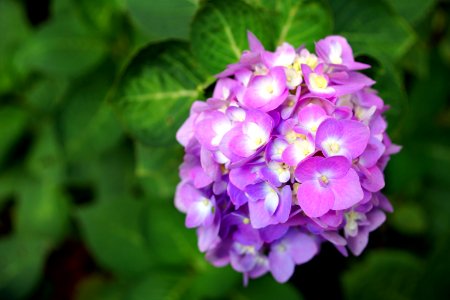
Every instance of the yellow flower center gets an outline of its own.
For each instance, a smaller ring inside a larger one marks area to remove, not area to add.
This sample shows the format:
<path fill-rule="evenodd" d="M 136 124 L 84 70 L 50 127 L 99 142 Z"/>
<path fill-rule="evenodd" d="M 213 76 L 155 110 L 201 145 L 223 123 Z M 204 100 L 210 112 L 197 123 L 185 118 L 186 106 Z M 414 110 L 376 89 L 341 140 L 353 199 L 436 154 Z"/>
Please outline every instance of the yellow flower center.
<path fill-rule="evenodd" d="M 326 79 L 323 75 L 320 75 L 315 73 L 311 73 L 309 76 L 309 79 L 311 83 L 315 88 L 319 89 L 323 89 L 327 88 L 328 84 L 328 83 Z"/>
<path fill-rule="evenodd" d="M 324 184 L 328 184 L 329 182 L 328 178 L 326 176 L 322 175 L 321 174 L 320 179 Z"/>

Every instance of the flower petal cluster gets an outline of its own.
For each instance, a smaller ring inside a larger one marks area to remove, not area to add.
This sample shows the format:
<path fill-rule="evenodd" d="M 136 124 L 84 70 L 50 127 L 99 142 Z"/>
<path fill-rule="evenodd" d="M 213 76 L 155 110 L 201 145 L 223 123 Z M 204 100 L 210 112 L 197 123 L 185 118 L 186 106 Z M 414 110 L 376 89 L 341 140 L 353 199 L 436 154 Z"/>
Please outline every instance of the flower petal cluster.
<path fill-rule="evenodd" d="M 219 74 L 212 97 L 204 101 L 194 101 L 188 118 L 177 133 L 177 139 L 185 149 L 184 161 L 180 168 L 181 181 L 176 190 L 175 206 L 186 215 L 186 227 L 197 229 L 199 248 L 214 266 L 231 265 L 236 271 L 244 273 L 244 282 L 270 272 L 278 282 L 286 282 L 292 275 L 296 265 L 307 262 L 318 253 L 323 242 L 330 242 L 345 256 L 349 251 L 358 256 L 367 245 L 369 233 L 381 225 L 393 207 L 380 191 L 385 186 L 383 172 L 391 154 L 399 151 L 400 147 L 393 145 L 385 131 L 387 124 L 382 114 L 388 108 L 372 87 L 375 82 L 359 71 L 371 66 L 354 61 L 352 50 L 346 39 L 340 36 L 329 36 L 317 42 L 313 54 L 303 47 L 296 49 L 285 42 L 273 52 L 267 51 L 253 33 L 248 33 L 250 50 L 244 52 L 238 62 L 229 66 Z"/>

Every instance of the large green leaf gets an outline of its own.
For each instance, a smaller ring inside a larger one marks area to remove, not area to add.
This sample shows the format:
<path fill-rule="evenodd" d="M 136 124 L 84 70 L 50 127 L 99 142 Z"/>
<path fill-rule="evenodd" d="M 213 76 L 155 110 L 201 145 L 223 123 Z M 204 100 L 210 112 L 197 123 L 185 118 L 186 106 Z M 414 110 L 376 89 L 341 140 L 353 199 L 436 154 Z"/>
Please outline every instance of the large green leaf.
<path fill-rule="evenodd" d="M 355 265 L 348 271 L 344 273 L 343 280 L 345 295 L 345 299 L 351 300 L 355 299 L 362 300 L 380 299 L 393 300 L 411 299 L 415 288 L 417 284 L 422 271 L 422 265 L 419 259 L 405 251 L 383 250 L 384 251 L 373 252 L 363 261 Z"/>
<path fill-rule="evenodd" d="M 55 108 L 59 102 L 62 102 L 64 94 L 69 86 L 69 81 L 59 77 L 42 77 L 35 81 L 25 93 L 26 100 L 28 105 L 37 111 L 44 113 L 52 112 Z"/>
<path fill-rule="evenodd" d="M 28 117 L 27 113 L 23 110 L 13 106 L 4 106 L 0 108 L 0 163 L 2 163 L 9 150 L 20 137 L 24 130 L 28 122 L 27 116 Z"/>
<path fill-rule="evenodd" d="M 218 268 L 213 266 L 206 262 L 205 263 L 205 267 L 198 272 L 192 283 L 189 291 L 192 298 L 199 299 L 223 299 L 227 298 L 232 290 L 237 287 L 242 286 L 242 274 L 236 271 L 230 266 Z"/>
<path fill-rule="evenodd" d="M 409 23 L 415 24 L 422 20 L 430 11 L 437 1 L 435 0 L 384 0 L 386 4 L 391 6 L 398 14 L 406 19 Z"/>
<path fill-rule="evenodd" d="M 311 50 L 315 42 L 331 33 L 332 23 L 332 17 L 325 8 L 318 3 L 293 0 L 283 0 L 279 1 L 269 1 L 273 6 L 266 6 L 272 15 L 274 11 L 278 14 L 273 18 L 274 24 L 276 45 L 279 45 L 286 41 L 296 47 L 303 45 L 307 46 Z"/>
<path fill-rule="evenodd" d="M 13 86 L 16 80 L 20 77 L 12 62 L 11 58 L 13 55 L 27 39 L 30 33 L 30 31 L 23 12 L 19 4 L 16 2 L 10 0 L 0 1 L 0 30 L 1 34 L 0 45 L 0 94 Z"/>
<path fill-rule="evenodd" d="M 73 13 L 61 15 L 42 26 L 36 34 L 31 37 L 14 59 L 23 71 L 30 69 L 58 76 L 72 77 L 81 75 L 99 63 L 106 53 L 107 47 L 101 39 Z"/>
<path fill-rule="evenodd" d="M 189 34 L 189 26 L 193 16 L 198 6 L 198 0 L 173 0 L 169 1 L 165 0 L 154 0 L 150 1 L 144 0 L 127 0 L 126 3 L 131 16 L 138 28 L 142 30 L 150 39 L 155 40 L 170 38 L 188 38 Z"/>
<path fill-rule="evenodd" d="M 182 160 L 182 148 L 178 145 L 170 147 L 148 147 L 144 146 L 139 143 L 135 143 L 135 148 L 137 164 L 135 172 L 140 179 L 141 184 L 153 200 L 159 200 L 166 201 L 172 198 L 175 191 L 176 185 L 179 181 L 178 170 L 180 164 Z"/>
<path fill-rule="evenodd" d="M 269 274 L 263 277 L 250 282 L 248 287 L 244 287 L 237 291 L 232 295 L 231 299 L 236 300 L 269 299 L 297 300 L 299 300 L 303 298 L 299 293 L 292 285 L 288 284 L 284 284 L 282 285 L 276 282 Z"/>
<path fill-rule="evenodd" d="M 22 238 L 15 235 L 0 240 L 0 299 L 21 299 L 31 292 L 39 279 L 43 270 L 45 255 L 48 249 L 48 245 L 43 241 L 32 237 Z"/>
<path fill-rule="evenodd" d="M 78 284 L 75 299 L 80 300 L 122 300 L 124 296 L 125 289 L 121 283 L 117 281 L 112 280 L 103 276 L 99 274 L 94 273 L 88 277 L 86 277 Z"/>
<path fill-rule="evenodd" d="M 192 281 L 193 277 L 188 274 L 182 274 L 175 272 L 159 271 L 155 271 L 138 281 L 131 287 L 127 300 L 145 300 L 149 299 L 168 300 L 181 300 L 186 298 L 184 297 Z"/>
<path fill-rule="evenodd" d="M 190 53 L 188 44 L 184 42 L 169 41 L 150 45 L 141 50 L 132 60 L 119 80 L 116 93 L 112 100 L 121 118 L 132 135 L 147 145 L 167 145 L 175 142 L 175 133 L 187 117 L 189 109 L 193 101 L 200 98 L 207 79 L 205 71 L 199 66 Z"/>
<path fill-rule="evenodd" d="M 56 138 L 55 130 L 52 123 L 44 123 L 38 132 L 36 139 L 27 158 L 27 164 L 28 170 L 32 173 L 35 178 L 39 178 L 51 183 L 60 183 L 64 181 L 64 161 L 61 146 L 59 142 Z"/>
<path fill-rule="evenodd" d="M 191 266 L 197 263 L 197 260 L 203 260 L 202 256 L 197 248 L 196 237 L 195 231 L 185 228 L 184 223 L 184 217 L 174 209 L 172 205 L 172 200 L 166 204 L 149 205 L 146 217 L 146 224 L 145 231 L 148 242 L 151 246 L 152 257 L 156 259 L 159 264 L 177 266 Z"/>
<path fill-rule="evenodd" d="M 81 229 L 83 237 L 96 260 L 100 265 L 118 275 L 129 276 L 135 276 L 146 272 L 152 265 L 153 261 L 148 243 L 142 231 L 142 203 L 131 199 L 127 201 L 122 201 L 100 202 L 88 207 L 80 209 L 77 214 L 81 225 Z"/>
<path fill-rule="evenodd" d="M 46 239 L 50 242 L 57 242 L 63 235 L 67 231 L 69 223 L 69 205 L 67 196 L 63 194 L 58 186 L 44 181 L 44 182 L 28 179 L 30 180 L 24 180 L 18 193 L 19 198 L 18 202 L 16 220 L 16 229 L 18 234 L 30 237 L 38 237 Z"/>
<path fill-rule="evenodd" d="M 199 11 L 195 17 L 192 25 L 191 40 L 194 54 L 203 65 L 213 74 L 221 72 L 227 65 L 238 61 L 243 51 L 248 49 L 247 40 L 247 31 L 253 32 L 267 46 L 271 46 L 270 26 L 267 26 L 267 20 L 261 10 L 254 8 L 241 1 L 208 1 Z"/>
<path fill-rule="evenodd" d="M 386 56 L 393 60 L 397 59 L 403 55 L 413 43 L 415 38 L 414 32 L 404 19 L 392 13 L 386 5 L 380 1 L 348 0 L 334 0 L 328 2 L 333 9 L 335 20 L 335 31 L 348 39 L 356 54 L 369 54 L 375 56 L 381 55 Z"/>
<path fill-rule="evenodd" d="M 100 68 L 82 79 L 74 83 L 68 91 L 65 98 L 65 104 L 59 113 L 58 118 L 61 128 L 62 138 L 66 154 L 69 160 L 74 160 L 85 159 L 100 154 L 115 145 L 123 134 L 119 123 L 116 119 L 111 107 L 107 102 L 106 97 L 113 78 L 110 74 L 114 73 L 114 69 L 108 66 L 107 68 Z"/>

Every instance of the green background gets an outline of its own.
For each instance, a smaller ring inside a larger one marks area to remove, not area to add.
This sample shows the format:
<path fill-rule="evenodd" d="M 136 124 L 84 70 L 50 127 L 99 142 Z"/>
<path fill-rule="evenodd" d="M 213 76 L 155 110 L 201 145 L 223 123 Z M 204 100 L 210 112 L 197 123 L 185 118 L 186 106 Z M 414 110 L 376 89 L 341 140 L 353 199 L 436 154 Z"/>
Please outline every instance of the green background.
<path fill-rule="evenodd" d="M 353 0 L 305 1 L 283 0 L 209 1 L 187 0 L 50 0 L 28 1 L 0 0 L 0 299 L 285 299 L 450 299 L 450 102 L 450 2 L 434 0 L 387 0 L 373 1 Z M 240 51 L 247 49 L 246 30 L 253 31 L 270 51 L 284 40 L 296 46 L 304 44 L 311 50 L 315 42 L 329 34 L 341 34 L 349 40 L 359 61 L 374 65 L 366 73 L 377 81 L 375 87 L 391 109 L 387 114 L 390 137 L 404 149 L 392 158 L 386 172 L 386 193 L 396 209 L 379 231 L 372 233 L 368 248 L 360 257 L 343 258 L 330 245 L 324 245 L 321 254 L 305 265 L 299 266 L 289 283 L 280 285 L 269 276 L 253 281 L 244 289 L 240 275 L 229 268 L 212 268 L 197 249 L 195 231 L 184 228 L 183 216 L 173 207 L 173 197 L 183 152 L 173 136 L 187 115 L 192 101 L 205 98 L 210 93 L 215 74 L 239 58 Z"/>

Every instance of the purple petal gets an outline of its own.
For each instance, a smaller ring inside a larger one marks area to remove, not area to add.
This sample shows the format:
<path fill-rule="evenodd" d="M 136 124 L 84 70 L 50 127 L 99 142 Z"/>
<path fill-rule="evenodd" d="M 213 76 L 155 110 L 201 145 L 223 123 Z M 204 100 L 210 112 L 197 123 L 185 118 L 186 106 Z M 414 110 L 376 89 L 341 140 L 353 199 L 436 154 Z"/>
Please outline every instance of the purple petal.
<path fill-rule="evenodd" d="M 195 135 L 200 143 L 209 149 L 213 150 L 217 148 L 221 141 L 223 136 L 229 131 L 232 127 L 230 120 L 226 117 L 224 113 L 217 111 L 212 111 L 214 112 L 205 113 L 205 118 L 199 122 L 195 126 Z"/>
<path fill-rule="evenodd" d="M 355 237 L 350 237 L 347 239 L 348 245 L 347 245 L 350 250 L 355 256 L 359 256 L 367 245 L 368 243 L 368 238 L 369 232 L 367 228 L 366 227 L 362 227 L 359 231 L 357 236 Z"/>
<path fill-rule="evenodd" d="M 182 212 L 186 213 L 191 205 L 193 203 L 197 201 L 203 196 L 201 192 L 195 188 L 190 184 L 184 181 L 180 183 L 179 183 L 176 190 L 175 200 L 175 204 L 176 208 Z"/>
<path fill-rule="evenodd" d="M 282 189 L 279 196 L 280 200 L 278 208 L 275 214 L 276 220 L 280 223 L 285 223 L 289 218 L 292 206 L 292 191 L 289 185 L 285 185 Z"/>
<path fill-rule="evenodd" d="M 332 191 L 328 188 L 320 186 L 319 181 L 306 181 L 300 185 L 297 194 L 298 201 L 300 206 L 306 215 L 310 217 L 319 217 L 323 215 L 329 211 L 332 207 L 334 202 L 334 196 Z"/>
<path fill-rule="evenodd" d="M 375 165 L 367 170 L 367 175 L 363 178 L 361 183 L 364 188 L 371 192 L 376 192 L 382 189 L 385 185 L 384 176 L 381 170 Z"/>
<path fill-rule="evenodd" d="M 329 117 L 324 109 L 319 105 L 311 103 L 302 108 L 299 112 L 298 115 L 299 124 L 305 128 L 310 132 L 315 135 L 319 126 L 323 120 Z"/>
<path fill-rule="evenodd" d="M 226 100 L 231 99 L 234 95 L 235 90 L 237 86 L 239 83 L 236 81 L 232 79 L 228 78 L 222 78 L 217 81 L 217 82 L 215 86 L 213 94 L 213 98 L 217 99 Z"/>
<path fill-rule="evenodd" d="M 290 254 L 296 264 L 301 264 L 306 262 L 310 260 L 318 253 L 319 249 L 318 245 L 314 238 L 307 234 L 294 231 L 290 231 L 284 240 L 290 244 L 289 249 Z"/>
<path fill-rule="evenodd" d="M 249 45 L 250 50 L 253 52 L 263 52 L 264 50 L 264 48 L 262 44 L 259 40 L 252 32 L 248 31 L 247 32 L 247 37 Z"/>
<path fill-rule="evenodd" d="M 264 201 L 265 200 L 259 200 L 257 201 L 249 201 L 248 203 L 250 220 L 253 228 L 257 229 L 266 227 L 267 226 L 276 223 L 271 217 L 265 208 Z"/>
<path fill-rule="evenodd" d="M 246 107 L 254 109 L 258 109 L 265 112 L 272 110 L 276 108 L 283 103 L 287 96 L 288 92 L 286 85 L 286 78 L 284 70 L 282 67 L 275 67 L 266 75 L 262 75 L 256 76 L 251 79 L 247 88 L 243 96 L 242 103 Z"/>
<path fill-rule="evenodd" d="M 334 244 L 334 245 L 341 246 L 345 246 L 347 243 L 347 241 L 335 231 L 324 231 L 322 234 L 323 237 Z"/>
<path fill-rule="evenodd" d="M 273 53 L 269 52 L 265 52 L 263 55 L 263 59 L 266 63 L 268 65 L 271 67 L 282 66 L 286 67 L 292 64 L 294 61 L 296 54 L 294 47 L 293 47 L 287 43 L 283 43 L 282 45 L 277 47 L 276 51 Z"/>
<path fill-rule="evenodd" d="M 230 197 L 231 202 L 235 205 L 236 208 L 238 208 L 248 202 L 248 198 L 244 192 L 236 187 L 232 184 L 230 182 L 227 187 L 227 192 Z"/>
<path fill-rule="evenodd" d="M 292 258 L 288 255 L 286 255 L 286 247 L 281 244 L 274 244 L 271 248 L 269 255 L 269 264 L 270 270 L 273 276 L 277 282 L 282 283 L 286 282 L 294 274 L 295 264 Z"/>
<path fill-rule="evenodd" d="M 299 139 L 288 146 L 284 151 L 282 155 L 283 162 L 284 162 L 290 166 L 296 166 L 303 160 L 315 153 L 315 147 L 313 142 L 309 139 L 301 140 L 303 139 Z"/>
<path fill-rule="evenodd" d="M 354 169 L 350 168 L 348 172 L 344 177 L 337 179 L 330 179 L 329 183 L 329 187 L 332 191 L 334 195 L 334 203 L 332 207 L 333 210 L 341 210 L 346 209 L 351 207 L 363 199 L 364 195 L 363 191 L 360 184 L 359 177 Z"/>
<path fill-rule="evenodd" d="M 246 194 L 252 199 L 256 201 L 256 200 L 265 199 L 268 194 L 271 193 L 275 193 L 274 189 L 267 183 L 267 182 L 263 181 L 255 184 L 249 185 L 248 185 L 245 190 Z"/>
<path fill-rule="evenodd" d="M 274 192 L 275 193 L 270 193 L 266 195 L 264 202 L 264 206 L 269 215 L 273 216 L 278 207 L 280 201 L 279 198 L 278 194 Z"/>
<path fill-rule="evenodd" d="M 259 230 L 262 240 L 267 243 L 271 243 L 276 240 L 279 239 L 285 235 L 289 229 L 289 227 L 284 224 L 278 224 L 276 225 L 270 225 L 266 227 Z"/>
<path fill-rule="evenodd" d="M 329 36 L 316 43 L 316 52 L 321 59 L 323 59 L 326 63 L 334 65 L 342 65 L 346 67 L 351 70 L 359 70 L 367 68 L 371 66 L 365 64 L 356 62 L 354 61 L 353 52 L 350 46 L 345 38 L 340 36 Z"/>
<path fill-rule="evenodd" d="M 386 217 L 385 213 L 378 209 L 376 209 L 371 212 L 367 214 L 367 218 L 370 223 L 369 227 L 368 225 L 368 230 L 371 231 L 373 231 L 379 227 L 385 222 L 386 218 Z"/>
<path fill-rule="evenodd" d="M 366 168 L 369 168 L 375 165 L 376 163 L 383 154 L 384 153 L 386 148 L 382 142 L 381 142 L 377 139 L 373 137 L 371 137 L 369 142 L 366 148 L 359 158 L 358 162 L 363 166 Z"/>
<path fill-rule="evenodd" d="M 210 199 L 205 198 L 195 202 L 190 205 L 188 209 L 185 223 L 186 227 L 191 228 L 197 227 L 201 225 L 208 226 L 212 222 L 213 218 L 213 211 L 214 207 Z"/>
<path fill-rule="evenodd" d="M 283 152 L 286 148 L 288 145 L 288 143 L 282 139 L 278 138 L 275 138 L 268 143 L 266 149 L 266 153 L 265 153 L 267 162 L 268 161 L 282 161 L 282 156 Z"/>
<path fill-rule="evenodd" d="M 326 119 L 320 126 L 316 135 L 316 146 L 322 150 L 326 156 L 343 155 L 352 160 L 362 154 L 367 145 L 370 135 L 369 128 L 360 122 L 351 120 L 344 120 Z"/>
<path fill-rule="evenodd" d="M 200 251 L 203 252 L 207 251 L 211 249 L 217 245 L 220 241 L 220 239 L 218 235 L 220 226 L 220 218 L 218 215 L 216 216 L 217 222 L 215 219 L 214 223 L 209 226 L 204 226 L 200 227 L 197 229 L 198 241 L 198 246 Z"/>

